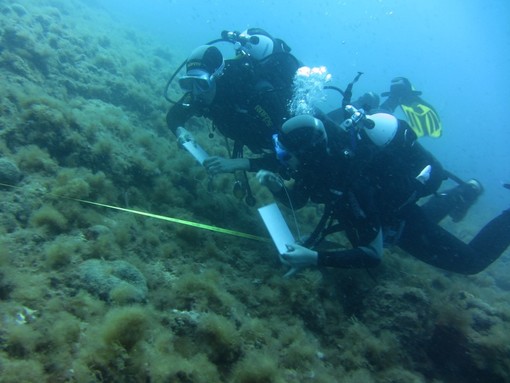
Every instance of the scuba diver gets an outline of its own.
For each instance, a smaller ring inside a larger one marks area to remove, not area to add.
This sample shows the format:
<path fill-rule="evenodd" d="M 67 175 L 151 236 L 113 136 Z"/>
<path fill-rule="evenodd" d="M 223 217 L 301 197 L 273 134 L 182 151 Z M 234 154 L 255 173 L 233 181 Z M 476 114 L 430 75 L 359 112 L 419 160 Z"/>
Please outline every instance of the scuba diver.
<path fill-rule="evenodd" d="M 261 28 L 251 28 L 241 33 L 224 31 L 221 39 L 211 42 L 226 41 L 234 44 L 237 55 L 234 59 L 224 60 L 223 55 L 217 47 L 211 44 L 201 46 L 192 51 L 186 62 L 186 74 L 178 79 L 180 87 L 186 93 L 169 110 L 166 117 L 167 125 L 176 136 L 181 143 L 193 140 L 192 134 L 183 127 L 192 116 L 202 116 L 211 120 L 213 125 L 226 139 L 231 158 L 212 156 L 205 159 L 202 163 L 210 175 L 231 172 L 242 171 L 245 179 L 236 181 L 234 192 L 242 197 L 247 194 L 245 201 L 250 205 L 254 205 L 255 201 L 249 188 L 246 171 L 256 171 L 263 168 L 277 170 L 279 165 L 274 156 L 271 137 L 289 116 L 287 105 L 292 95 L 292 83 L 294 75 L 301 63 L 290 53 L 291 49 L 285 42 L 272 36 Z M 245 158 L 243 154 L 244 146 L 259 157 Z M 232 151 L 228 145 L 228 139 L 233 140 Z"/>
<path fill-rule="evenodd" d="M 415 90 L 410 81 L 404 77 L 396 77 L 391 81 L 390 92 L 384 92 L 380 95 L 388 98 L 380 105 L 380 109 L 393 114 L 399 106 L 405 115 L 406 119 L 418 137 L 427 136 L 435 138 L 439 138 L 442 133 L 442 125 L 437 112 L 434 107 L 421 98 L 422 92 Z"/>
<path fill-rule="evenodd" d="M 402 77 L 397 77 L 391 80 L 390 90 L 380 95 L 387 98 L 380 104 L 380 97 L 377 93 L 371 92 L 366 93 L 350 104 L 371 114 L 378 112 L 384 112 L 394 114 L 400 108 L 405 118 L 418 137 L 422 137 L 426 136 L 434 138 L 439 138 L 442 134 L 442 124 L 438 114 L 432 105 L 421 98 L 422 92 L 415 90 L 409 79 Z M 343 121 L 344 113 L 344 108 L 339 108 L 328 113 L 328 116 L 339 123 Z"/>
<path fill-rule="evenodd" d="M 418 143 L 416 134 L 406 122 L 384 113 L 366 115 L 350 106 L 351 117 L 340 126 L 325 116 L 300 115 L 285 121 L 280 132 L 274 136 L 275 151 L 279 160 L 292 171 L 293 187 L 288 190 L 278 174 L 263 170 L 256 175 L 260 183 L 268 187 L 277 199 L 288 206 L 297 209 L 310 201 L 324 205 L 324 214 L 313 233 L 303 242 L 288 245 L 281 257 L 291 267 L 288 276 L 306 266 L 350 268 L 367 268 L 377 266 L 381 261 L 384 245 L 396 245 L 422 261 L 445 270 L 463 274 L 475 274 L 485 269 L 501 255 L 510 244 L 510 208 L 485 225 L 468 245 L 438 225 L 439 221 L 455 209 L 463 210 L 474 203 L 482 191 L 478 182 L 471 180 L 443 193 L 434 194 L 447 175 L 440 163 Z M 332 250 L 321 247 L 328 235 L 344 230 L 353 248 Z M 420 207 L 418 200 L 431 195 L 429 201 Z"/>

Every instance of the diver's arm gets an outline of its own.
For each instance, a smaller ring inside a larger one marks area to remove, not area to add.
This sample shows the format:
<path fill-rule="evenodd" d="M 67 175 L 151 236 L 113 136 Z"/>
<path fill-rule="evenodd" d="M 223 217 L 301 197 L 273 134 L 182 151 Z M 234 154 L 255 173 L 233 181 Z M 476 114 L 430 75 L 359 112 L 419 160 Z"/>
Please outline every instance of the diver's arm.
<path fill-rule="evenodd" d="M 383 248 L 382 231 L 380 230 L 371 243 L 366 246 L 361 246 L 350 250 L 334 251 L 315 251 L 302 246 L 298 244 L 287 244 L 287 251 L 281 254 L 282 261 L 288 265 L 290 269 L 285 276 L 291 276 L 303 268 L 311 266 L 327 267 L 348 268 L 362 268 L 375 267 L 380 263 L 382 256 Z"/>
<path fill-rule="evenodd" d="M 352 249 L 333 251 L 319 251 L 317 257 L 317 266 L 322 267 L 353 268 L 365 268 L 374 267 L 380 264 L 383 252 L 383 238 L 382 231 L 380 228 L 378 233 L 372 242 L 366 246 L 360 246 Z"/>
<path fill-rule="evenodd" d="M 258 172 L 259 170 L 266 169 L 273 171 L 278 169 L 279 163 L 274 156 L 274 154 L 268 154 L 261 157 L 253 158 L 224 158 L 217 156 L 212 156 L 205 160 L 203 164 L 211 174 L 229 173 L 237 171 L 241 171 Z"/>
<path fill-rule="evenodd" d="M 427 174 L 425 179 L 419 179 L 419 177 L 414 178 L 418 181 L 417 192 L 417 197 L 419 198 L 434 194 L 440 187 L 443 181 L 448 178 L 448 172 L 443 167 L 441 163 L 436 159 L 434 155 L 427 150 L 417 141 L 413 146 L 403 153 L 402 161 L 406 162 L 412 166 L 414 165 L 413 169 L 415 170 L 416 176 L 418 176 L 419 171 L 422 171 L 421 166 L 428 165 L 430 170 Z"/>
<path fill-rule="evenodd" d="M 211 175 L 215 175 L 225 173 L 232 173 L 236 171 L 245 171 L 249 170 L 250 164 L 249 159 L 243 158 L 225 158 L 217 156 L 211 156 L 204 160 L 203 164 L 206 169 Z"/>
<path fill-rule="evenodd" d="M 194 115 L 194 109 L 192 106 L 186 105 L 186 101 L 190 95 L 186 94 L 175 104 L 171 107 L 167 113 L 166 117 L 166 121 L 167 125 L 170 129 L 174 135 L 178 136 L 177 130 L 179 127 L 183 127 L 189 118 Z"/>
<path fill-rule="evenodd" d="M 249 167 L 248 171 L 253 172 L 257 172 L 260 170 L 264 169 L 276 172 L 280 166 L 279 162 L 276 158 L 274 153 L 268 153 L 259 157 L 253 158 L 249 158 Z"/>

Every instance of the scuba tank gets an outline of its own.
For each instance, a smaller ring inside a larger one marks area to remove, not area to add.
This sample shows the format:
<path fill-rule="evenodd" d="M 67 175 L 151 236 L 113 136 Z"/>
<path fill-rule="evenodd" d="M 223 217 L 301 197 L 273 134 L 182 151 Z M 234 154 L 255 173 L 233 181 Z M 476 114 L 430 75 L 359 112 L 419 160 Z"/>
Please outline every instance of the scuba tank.
<path fill-rule="evenodd" d="M 385 113 L 378 113 L 366 116 L 366 119 L 373 123 L 369 124 L 364 124 L 365 132 L 372 142 L 379 147 L 383 147 L 388 145 L 395 138 L 398 128 L 398 121 L 396 117 L 392 115 Z M 371 125 L 371 127 L 367 126 Z"/>
<path fill-rule="evenodd" d="M 366 115 L 363 109 L 357 109 L 351 105 L 347 105 L 345 108 L 345 112 L 347 117 L 340 125 L 341 128 L 350 133 L 358 140 L 360 132 L 363 131 L 373 144 L 380 148 L 388 146 L 396 137 L 399 125 L 397 118 L 391 114 L 383 113 L 376 113 L 372 115 Z"/>

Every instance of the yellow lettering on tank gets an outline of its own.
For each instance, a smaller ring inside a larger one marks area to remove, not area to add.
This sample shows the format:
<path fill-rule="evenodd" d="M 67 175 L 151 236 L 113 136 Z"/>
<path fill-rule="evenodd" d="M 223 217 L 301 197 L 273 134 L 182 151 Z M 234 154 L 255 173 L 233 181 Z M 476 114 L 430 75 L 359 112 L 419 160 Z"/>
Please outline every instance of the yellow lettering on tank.
<path fill-rule="evenodd" d="M 262 106 L 258 105 L 257 104 L 254 108 L 254 109 L 258 116 L 264 123 L 265 125 L 269 127 L 273 126 L 273 124 L 272 120 L 270 116 L 267 112 Z"/>
<path fill-rule="evenodd" d="M 409 123 L 419 138 L 425 135 L 436 138 L 440 137 L 442 133 L 442 124 L 435 110 L 425 105 L 420 104 L 411 106 L 401 105 L 402 109 L 406 115 Z"/>

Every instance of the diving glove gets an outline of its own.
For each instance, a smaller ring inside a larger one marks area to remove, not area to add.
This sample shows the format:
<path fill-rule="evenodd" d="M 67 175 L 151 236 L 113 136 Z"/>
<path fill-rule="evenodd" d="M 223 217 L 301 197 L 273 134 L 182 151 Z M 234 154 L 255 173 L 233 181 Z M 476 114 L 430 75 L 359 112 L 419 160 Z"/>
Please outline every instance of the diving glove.
<path fill-rule="evenodd" d="M 259 182 L 262 186 L 266 186 L 271 192 L 276 193 L 280 191 L 283 187 L 283 183 L 280 177 L 274 173 L 266 170 L 261 170 L 257 172 L 256 177 Z"/>
<path fill-rule="evenodd" d="M 302 246 L 297 244 L 293 244 L 291 245 L 287 244 L 287 251 L 280 255 L 284 263 L 288 264 L 291 268 L 285 275 L 284 277 L 289 277 L 296 273 L 302 269 L 311 266 L 317 266 L 318 258 L 318 253 L 315 251 Z"/>
<path fill-rule="evenodd" d="M 194 141 L 194 138 L 192 134 L 187 130 L 183 127 L 179 126 L 176 130 L 176 134 L 177 140 L 179 146 L 182 146 L 185 142 Z"/>

